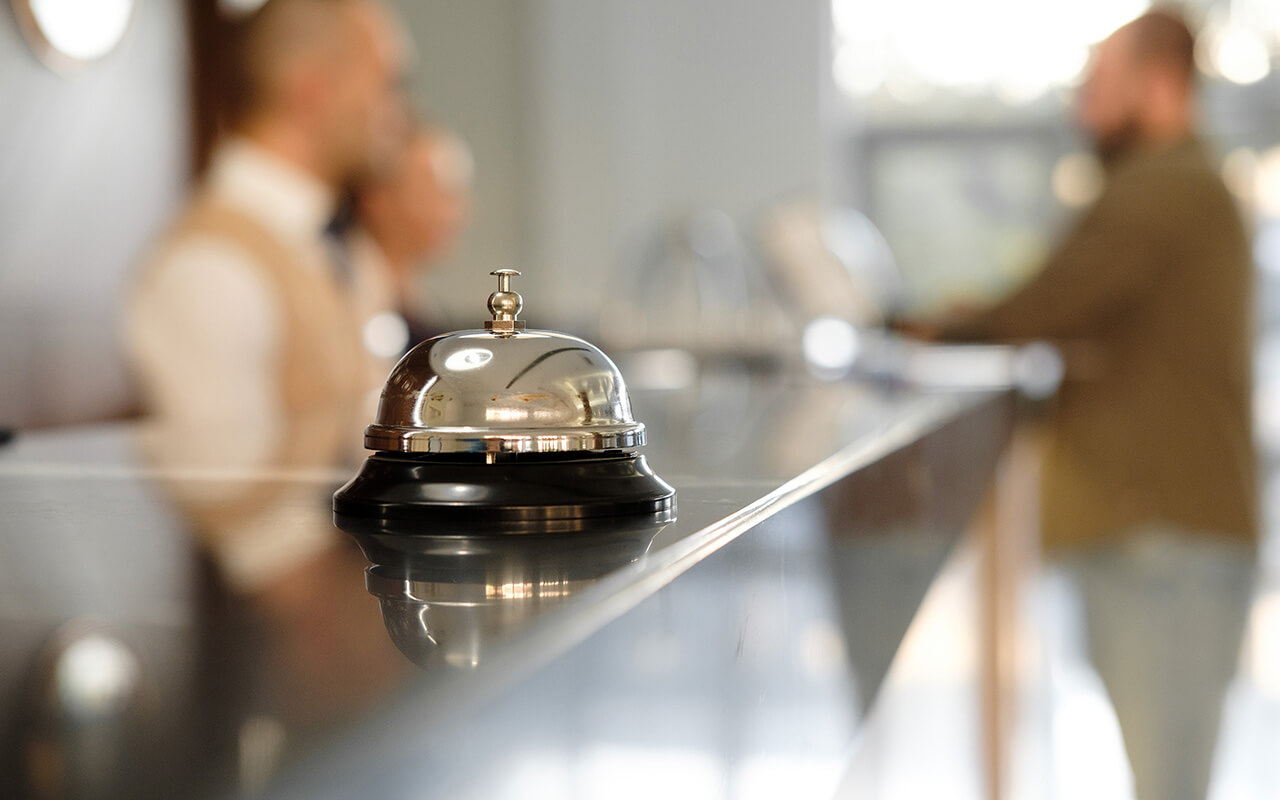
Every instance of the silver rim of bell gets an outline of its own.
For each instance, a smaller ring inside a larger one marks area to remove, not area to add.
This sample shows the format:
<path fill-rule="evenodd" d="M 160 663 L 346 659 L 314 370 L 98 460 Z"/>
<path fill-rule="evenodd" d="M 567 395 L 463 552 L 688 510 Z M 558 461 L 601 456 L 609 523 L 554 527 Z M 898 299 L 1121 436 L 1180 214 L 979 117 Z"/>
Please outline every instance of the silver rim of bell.
<path fill-rule="evenodd" d="M 485 431 L 469 428 L 450 429 L 438 428 L 427 430 L 378 425 L 371 425 L 366 428 L 364 441 L 366 449 L 407 453 L 540 453 L 615 450 L 637 447 L 645 445 L 644 424 L 634 423 L 630 425 L 555 431 L 544 429 Z"/>

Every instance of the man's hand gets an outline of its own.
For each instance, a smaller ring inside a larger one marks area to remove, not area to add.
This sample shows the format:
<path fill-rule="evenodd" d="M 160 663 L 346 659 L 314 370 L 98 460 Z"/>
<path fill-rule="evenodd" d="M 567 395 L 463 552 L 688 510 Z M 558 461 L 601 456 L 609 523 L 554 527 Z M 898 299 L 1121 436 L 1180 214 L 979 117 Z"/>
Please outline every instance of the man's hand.
<path fill-rule="evenodd" d="M 908 318 L 896 317 L 888 320 L 886 324 L 887 330 L 910 338 L 928 342 L 937 341 L 941 332 L 941 328 L 937 323 Z"/>
<path fill-rule="evenodd" d="M 890 318 L 886 323 L 887 329 L 904 336 L 926 342 L 935 342 L 940 340 L 947 329 L 973 318 L 983 310 L 984 304 L 975 301 L 971 298 L 960 297 L 952 300 L 942 312 L 934 312 L 928 316 L 914 317 L 903 316 Z"/>

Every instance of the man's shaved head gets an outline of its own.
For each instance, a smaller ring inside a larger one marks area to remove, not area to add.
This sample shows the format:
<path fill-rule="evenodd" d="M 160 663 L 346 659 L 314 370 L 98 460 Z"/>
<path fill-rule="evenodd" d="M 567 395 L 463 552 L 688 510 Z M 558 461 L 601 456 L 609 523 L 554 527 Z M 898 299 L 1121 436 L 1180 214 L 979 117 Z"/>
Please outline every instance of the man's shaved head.
<path fill-rule="evenodd" d="M 400 82 L 408 53 L 407 41 L 393 18 L 374 0 L 268 0 L 242 27 L 232 62 L 229 120 L 234 131 L 260 141 L 269 140 L 288 149 L 328 180 L 339 183 L 361 177 L 387 158 L 398 126 Z"/>
<path fill-rule="evenodd" d="M 1106 160 L 1123 154 L 1143 142 L 1184 137 L 1191 133 L 1195 88 L 1194 37 L 1183 18 L 1173 10 L 1153 10 L 1141 16 L 1117 30 L 1099 46 L 1084 85 L 1077 99 L 1077 116 L 1082 127 L 1091 136 L 1100 155 Z"/>
<path fill-rule="evenodd" d="M 340 59 L 344 42 L 341 34 L 343 12 L 349 13 L 350 0 L 269 0 L 242 25 L 235 42 L 231 63 L 232 113 L 237 117 L 268 106 L 278 98 L 289 73 L 307 61 Z"/>
<path fill-rule="evenodd" d="M 1177 12 L 1171 9 L 1157 9 L 1142 15 L 1120 29 L 1117 33 L 1126 36 L 1132 57 L 1136 64 L 1152 68 L 1167 69 L 1190 85 L 1194 81 L 1195 69 L 1194 53 L 1195 47 L 1195 37 L 1184 18 Z"/>

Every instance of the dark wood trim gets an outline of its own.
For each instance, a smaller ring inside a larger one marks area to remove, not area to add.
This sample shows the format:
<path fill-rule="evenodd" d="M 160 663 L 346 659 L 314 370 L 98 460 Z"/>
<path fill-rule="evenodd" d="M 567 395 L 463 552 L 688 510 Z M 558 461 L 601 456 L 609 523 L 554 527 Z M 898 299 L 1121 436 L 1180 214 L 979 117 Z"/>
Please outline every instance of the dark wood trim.
<path fill-rule="evenodd" d="M 198 176 L 206 167 L 215 141 L 226 123 L 226 100 L 230 94 L 228 60 L 237 24 L 219 11 L 217 0 L 185 0 L 187 32 L 190 56 L 189 73 L 190 97 L 191 175 Z"/>

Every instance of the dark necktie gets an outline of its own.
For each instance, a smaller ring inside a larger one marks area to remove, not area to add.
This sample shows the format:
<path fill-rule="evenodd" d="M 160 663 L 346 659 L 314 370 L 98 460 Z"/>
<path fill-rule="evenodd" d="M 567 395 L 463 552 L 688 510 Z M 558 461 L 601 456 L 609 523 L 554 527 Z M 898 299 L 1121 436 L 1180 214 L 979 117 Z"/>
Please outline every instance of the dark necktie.
<path fill-rule="evenodd" d="M 335 281 L 341 286 L 350 286 L 354 272 L 348 234 L 356 225 L 355 207 L 352 199 L 345 195 L 339 202 L 332 217 L 326 224 L 323 230 L 325 248 L 329 255 Z"/>

